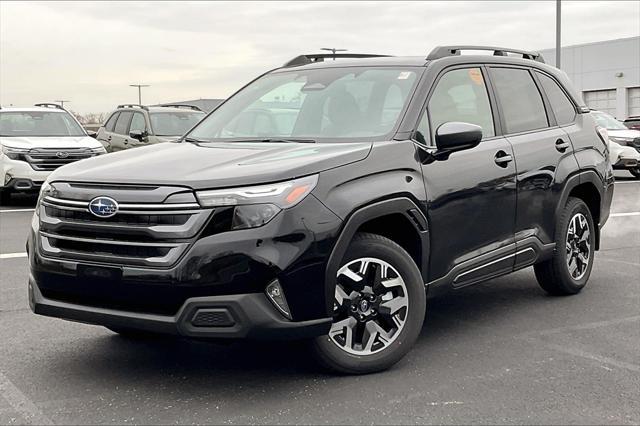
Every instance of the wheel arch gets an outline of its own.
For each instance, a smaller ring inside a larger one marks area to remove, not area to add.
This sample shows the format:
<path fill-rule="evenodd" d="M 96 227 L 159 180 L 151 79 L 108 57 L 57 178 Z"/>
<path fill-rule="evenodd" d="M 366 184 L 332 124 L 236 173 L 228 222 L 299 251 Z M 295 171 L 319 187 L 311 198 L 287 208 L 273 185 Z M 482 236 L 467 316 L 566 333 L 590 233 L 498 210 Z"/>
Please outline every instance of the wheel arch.
<path fill-rule="evenodd" d="M 555 214 L 555 218 L 558 219 L 569 197 L 575 197 L 580 199 L 585 202 L 590 211 L 595 225 L 596 241 L 595 247 L 598 251 L 600 243 L 600 225 L 602 213 L 602 202 L 604 198 L 604 183 L 595 171 L 583 171 L 568 178 L 561 195 Z"/>
<path fill-rule="evenodd" d="M 341 262 L 354 236 L 359 232 L 368 232 L 384 236 L 392 240 L 401 246 L 410 254 L 420 271 L 424 282 L 427 282 L 427 271 L 429 251 L 428 224 L 427 219 L 413 200 L 405 197 L 400 197 L 387 200 L 375 202 L 361 207 L 351 213 L 345 222 L 329 257 L 325 271 L 325 291 L 328 313 L 332 313 L 335 287 L 335 277 Z"/>

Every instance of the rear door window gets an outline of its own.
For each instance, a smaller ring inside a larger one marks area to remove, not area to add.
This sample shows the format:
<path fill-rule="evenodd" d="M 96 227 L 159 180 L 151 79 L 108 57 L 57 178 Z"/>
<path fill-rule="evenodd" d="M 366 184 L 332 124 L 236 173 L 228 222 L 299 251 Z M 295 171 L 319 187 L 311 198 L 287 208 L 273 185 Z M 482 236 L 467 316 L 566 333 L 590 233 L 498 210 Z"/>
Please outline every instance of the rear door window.
<path fill-rule="evenodd" d="M 533 79 L 528 70 L 515 68 L 491 68 L 491 75 L 503 116 L 506 133 L 517 133 L 545 128 L 549 126 L 547 117 L 542 97 Z"/>
<path fill-rule="evenodd" d="M 576 112 L 573 104 L 564 92 L 552 78 L 542 73 L 536 72 L 543 89 L 550 103 L 555 115 L 556 120 L 559 125 L 563 125 L 571 123 L 575 120 Z"/>
<path fill-rule="evenodd" d="M 126 112 L 121 112 L 117 120 L 115 127 L 114 132 L 121 135 L 126 135 L 129 124 L 133 113 L 129 111 L 124 111 Z"/>
<path fill-rule="evenodd" d="M 482 127 L 483 138 L 491 137 L 495 135 L 492 112 L 484 79 L 481 70 L 477 68 L 466 68 L 449 71 L 439 80 L 428 104 L 428 110 L 432 129 L 436 131 L 439 126 L 447 122 L 466 122 Z"/>
<path fill-rule="evenodd" d="M 119 112 L 115 112 L 117 113 L 112 114 L 105 124 L 105 130 L 109 132 L 114 132 L 115 125 L 118 117 L 119 116 Z"/>

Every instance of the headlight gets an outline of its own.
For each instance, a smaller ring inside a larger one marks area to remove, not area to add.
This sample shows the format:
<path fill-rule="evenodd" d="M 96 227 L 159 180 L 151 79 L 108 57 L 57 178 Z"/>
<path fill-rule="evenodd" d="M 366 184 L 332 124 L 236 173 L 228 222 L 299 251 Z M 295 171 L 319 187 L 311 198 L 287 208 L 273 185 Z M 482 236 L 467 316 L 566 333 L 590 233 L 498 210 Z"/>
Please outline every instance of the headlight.
<path fill-rule="evenodd" d="M 3 145 L 2 148 L 2 152 L 9 158 L 15 160 L 21 160 L 23 155 L 24 155 L 29 151 L 28 149 L 11 147 L 9 146 Z"/>
<path fill-rule="evenodd" d="M 53 195 L 54 191 L 54 188 L 49 184 L 48 180 L 45 180 L 42 185 L 39 192 L 38 198 L 35 209 L 35 215 L 39 217 L 39 212 L 42 199 L 47 196 Z"/>
<path fill-rule="evenodd" d="M 198 191 L 196 195 L 200 204 L 205 207 L 235 206 L 232 221 L 232 229 L 242 229 L 258 227 L 267 223 L 283 209 L 293 207 L 301 201 L 315 188 L 318 178 L 317 174 L 289 181 L 263 185 L 225 189 Z"/>
<path fill-rule="evenodd" d="M 107 152 L 104 146 L 100 146 L 102 147 L 91 148 L 91 152 L 96 155 L 99 155 L 104 154 Z"/>
<path fill-rule="evenodd" d="M 622 137 L 609 136 L 610 140 L 625 145 L 628 143 L 633 142 L 634 138 Z"/>

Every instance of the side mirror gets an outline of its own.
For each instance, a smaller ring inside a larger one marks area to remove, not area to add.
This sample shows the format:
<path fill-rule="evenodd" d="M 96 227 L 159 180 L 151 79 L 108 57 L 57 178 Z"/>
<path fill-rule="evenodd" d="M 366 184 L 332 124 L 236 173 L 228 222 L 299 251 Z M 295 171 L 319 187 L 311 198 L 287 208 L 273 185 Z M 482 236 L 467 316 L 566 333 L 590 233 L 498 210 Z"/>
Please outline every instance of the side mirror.
<path fill-rule="evenodd" d="M 134 130 L 129 133 L 129 135 L 130 137 L 137 140 L 142 142 L 143 141 L 145 140 L 147 135 L 146 131 L 136 130 Z"/>
<path fill-rule="evenodd" d="M 446 122 L 439 126 L 436 131 L 435 140 L 438 151 L 447 152 L 453 152 L 472 148 L 478 145 L 482 138 L 482 129 L 480 126 L 464 122 Z"/>
<path fill-rule="evenodd" d="M 97 132 L 95 131 L 88 130 L 87 133 L 88 136 L 93 138 L 97 138 Z"/>

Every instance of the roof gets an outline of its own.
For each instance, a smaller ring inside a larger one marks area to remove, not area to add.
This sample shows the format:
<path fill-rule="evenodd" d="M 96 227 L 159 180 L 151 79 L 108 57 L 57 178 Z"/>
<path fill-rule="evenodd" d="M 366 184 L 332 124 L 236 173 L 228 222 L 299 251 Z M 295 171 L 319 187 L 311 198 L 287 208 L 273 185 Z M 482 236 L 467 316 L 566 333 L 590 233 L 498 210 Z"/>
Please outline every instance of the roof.
<path fill-rule="evenodd" d="M 202 99 L 189 100 L 172 102 L 168 102 L 159 104 L 152 106 L 156 107 L 164 105 L 174 105 L 178 104 L 183 105 L 192 105 L 198 107 L 204 111 L 209 112 L 215 108 L 224 101 L 224 99 L 212 98 L 204 99 L 200 98 Z"/>
<path fill-rule="evenodd" d="M 34 106 L 32 107 L 1 107 L 0 112 L 50 112 L 65 113 L 69 112 L 63 109 L 59 109 L 44 107 L 38 107 Z"/>

